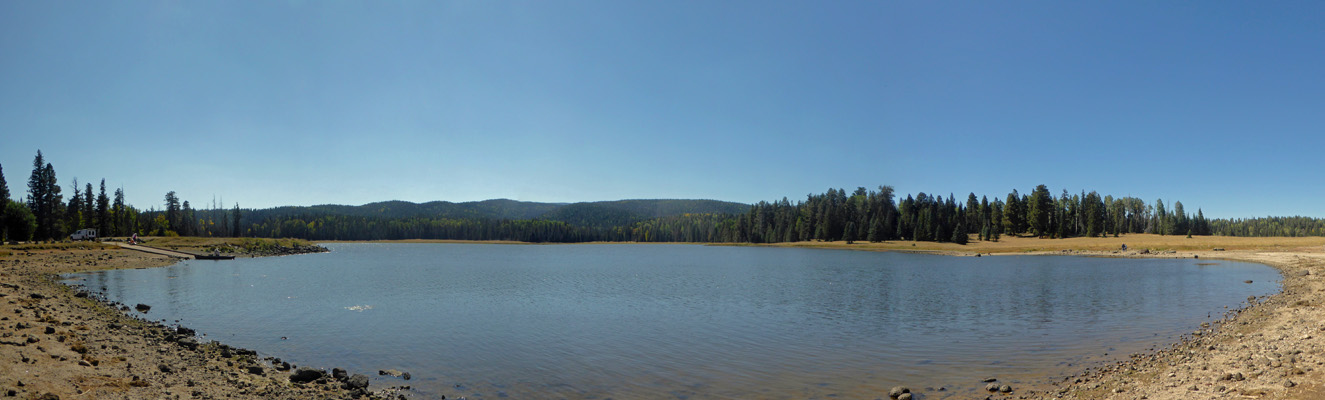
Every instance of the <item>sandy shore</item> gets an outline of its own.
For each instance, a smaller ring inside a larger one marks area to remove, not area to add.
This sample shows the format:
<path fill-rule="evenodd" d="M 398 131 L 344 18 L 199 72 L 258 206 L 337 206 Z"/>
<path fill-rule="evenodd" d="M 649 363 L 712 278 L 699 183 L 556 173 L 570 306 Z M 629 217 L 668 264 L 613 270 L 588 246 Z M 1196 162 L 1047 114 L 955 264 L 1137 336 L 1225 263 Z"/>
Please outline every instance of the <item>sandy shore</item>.
<path fill-rule="evenodd" d="M 292 370 L 280 371 L 251 352 L 183 334 L 170 327 L 130 317 L 126 313 L 57 282 L 58 274 L 91 270 L 158 267 L 174 264 L 177 259 L 94 244 L 83 244 L 44 248 L 40 246 L 0 246 L 0 299 L 7 307 L 0 308 L 0 395 L 24 399 L 332 399 L 369 398 L 359 390 L 347 390 L 344 383 L 329 376 L 306 383 L 291 383 Z"/>
<path fill-rule="evenodd" d="M 1134 235 L 1121 238 L 1048 240 L 1013 238 L 964 246 L 946 244 L 895 242 L 873 244 L 815 243 L 780 245 L 865 250 L 915 251 L 954 255 L 997 254 L 1066 254 L 1094 256 L 1222 259 L 1262 263 L 1279 269 L 1283 275 L 1283 292 L 1253 300 L 1211 326 L 1196 326 L 1182 342 L 1154 353 L 1133 355 L 1128 361 L 1082 372 L 1054 387 L 1020 388 L 1009 394 L 991 394 L 991 398 L 1058 399 L 1325 399 L 1325 299 L 1325 238 L 1183 238 Z M 328 378 L 308 383 L 290 383 L 290 371 L 279 371 L 245 352 L 201 339 L 196 346 L 165 326 L 143 322 L 56 282 L 57 274 L 91 270 L 156 267 L 174 264 L 175 259 L 98 245 L 43 248 L 0 247 L 0 297 L 9 307 L 0 308 L 0 397 L 11 393 L 18 398 L 37 398 L 48 393 L 63 399 L 261 398 L 310 399 L 353 399 L 358 391 L 343 389 L 344 383 Z M 185 250 L 213 248 L 224 240 L 181 240 L 169 246 Z M 1127 243 L 1132 251 L 1117 251 L 1120 243 Z"/>

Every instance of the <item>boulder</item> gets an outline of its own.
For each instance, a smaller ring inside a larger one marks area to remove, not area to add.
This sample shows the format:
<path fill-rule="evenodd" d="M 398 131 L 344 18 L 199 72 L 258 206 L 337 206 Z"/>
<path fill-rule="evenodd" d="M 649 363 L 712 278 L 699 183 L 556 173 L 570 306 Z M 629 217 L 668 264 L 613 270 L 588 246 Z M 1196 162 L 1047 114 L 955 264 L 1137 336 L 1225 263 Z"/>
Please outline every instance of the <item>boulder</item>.
<path fill-rule="evenodd" d="M 994 392 L 999 390 L 999 385 L 996 383 L 990 383 L 986 385 L 985 390 L 990 392 Z"/>
<path fill-rule="evenodd" d="M 904 386 L 894 386 L 889 391 L 889 397 L 896 399 L 900 397 L 901 395 L 910 393 L 910 389 Z"/>
<path fill-rule="evenodd" d="M 366 375 L 360 374 L 354 374 L 347 379 L 343 388 L 352 390 L 357 389 L 367 390 L 369 383 L 369 379 Z"/>
<path fill-rule="evenodd" d="M 333 368 L 332 373 L 332 377 L 337 380 L 343 380 L 348 377 L 347 373 L 344 369 L 338 368 Z"/>
<path fill-rule="evenodd" d="M 151 307 L 151 306 L 145 304 L 139 303 L 135 306 L 136 310 L 143 313 L 150 311 Z"/>
<path fill-rule="evenodd" d="M 182 326 L 178 326 L 180 327 L 176 327 L 176 333 L 180 335 L 188 336 L 192 336 L 196 335 L 196 331 L 192 329 Z"/>
<path fill-rule="evenodd" d="M 247 372 L 251 374 L 258 375 L 264 375 L 264 368 L 260 366 L 251 366 L 247 367 Z"/>
<path fill-rule="evenodd" d="M 1008 393 L 1012 392 L 1012 388 L 1008 385 L 1003 385 L 999 386 L 998 391 L 1004 393 Z"/>
<path fill-rule="evenodd" d="M 323 377 L 326 374 L 321 370 L 308 367 L 302 367 L 295 370 L 295 371 L 289 378 L 290 382 L 303 383 L 311 382 Z"/>

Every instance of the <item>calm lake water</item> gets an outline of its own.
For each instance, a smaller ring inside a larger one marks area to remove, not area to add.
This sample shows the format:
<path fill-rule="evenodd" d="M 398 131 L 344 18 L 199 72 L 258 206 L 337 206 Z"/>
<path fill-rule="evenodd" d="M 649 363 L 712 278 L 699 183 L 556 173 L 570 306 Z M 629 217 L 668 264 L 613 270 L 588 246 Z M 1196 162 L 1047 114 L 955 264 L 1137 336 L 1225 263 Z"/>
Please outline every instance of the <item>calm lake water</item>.
<path fill-rule="evenodd" d="M 1170 343 L 1251 297 L 1277 292 L 1280 275 L 1265 265 L 1207 260 L 1142 260 L 1045 256 L 958 257 L 811 249 L 644 245 L 331 244 L 332 253 L 225 261 L 189 261 L 163 268 L 70 274 L 67 281 L 127 304 L 151 304 L 147 318 L 180 322 L 213 339 L 304 365 L 344 368 L 373 377 L 372 388 L 409 384 L 421 397 L 621 399 L 887 398 L 886 389 L 903 383 L 933 399 L 981 391 L 981 378 L 996 377 L 1013 385 L 1041 384 L 1096 364 Z M 412 373 L 412 381 L 377 376 L 376 370 L 394 368 Z M 948 389 L 924 393 L 923 387 Z"/>

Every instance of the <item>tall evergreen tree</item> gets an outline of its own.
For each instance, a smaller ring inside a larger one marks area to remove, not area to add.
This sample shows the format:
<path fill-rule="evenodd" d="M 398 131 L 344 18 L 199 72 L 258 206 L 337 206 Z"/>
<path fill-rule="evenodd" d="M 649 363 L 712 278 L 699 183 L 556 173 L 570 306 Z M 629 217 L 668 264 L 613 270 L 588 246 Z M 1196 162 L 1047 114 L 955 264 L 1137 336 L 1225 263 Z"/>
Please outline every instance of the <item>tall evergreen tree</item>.
<path fill-rule="evenodd" d="M 1015 235 L 1025 231 L 1025 213 L 1021 198 L 1015 188 L 1007 197 L 1003 210 L 1003 222 L 1004 232 Z"/>
<path fill-rule="evenodd" d="M 33 163 L 34 167 L 29 180 L 28 208 L 34 215 L 36 226 L 33 236 L 33 240 L 50 240 L 62 235 L 63 197 L 52 165 L 44 159 L 39 149 Z"/>
<path fill-rule="evenodd" d="M 0 165 L 0 241 L 6 240 L 7 226 L 8 205 L 10 197 L 10 193 L 5 180 L 2 165 Z"/>
<path fill-rule="evenodd" d="M 51 229 L 47 214 L 51 211 L 48 204 L 49 195 L 46 184 L 47 180 L 45 173 L 45 162 L 42 154 L 39 149 L 33 163 L 33 169 L 28 182 L 28 207 L 33 214 L 37 225 L 33 236 L 34 240 L 45 240 L 51 237 Z"/>
<path fill-rule="evenodd" d="M 181 219 L 181 205 L 179 200 L 174 191 L 169 191 L 165 196 L 165 204 L 166 208 L 165 215 L 166 225 L 164 229 L 174 231 L 178 233 L 180 229 Z"/>
<path fill-rule="evenodd" d="M 1053 200 L 1046 186 L 1041 184 L 1034 189 L 1031 195 L 1029 203 L 1027 206 L 1027 218 L 1029 226 L 1035 236 L 1049 236 L 1049 225 L 1050 217 L 1054 211 Z"/>
<path fill-rule="evenodd" d="M 112 236 L 131 236 L 130 222 L 131 218 L 128 214 L 126 207 L 123 190 L 122 188 L 117 188 L 114 194 L 113 204 L 111 210 Z"/>
<path fill-rule="evenodd" d="M 85 186 L 82 197 L 83 201 L 82 208 L 80 211 L 82 215 L 82 228 L 95 228 L 97 223 L 95 217 L 95 199 L 92 193 L 93 187 L 89 181 Z M 77 192 L 77 187 L 74 188 Z"/>
<path fill-rule="evenodd" d="M 83 198 L 76 177 L 72 185 L 72 195 L 69 200 L 67 207 L 65 209 L 66 213 L 64 221 L 66 226 L 69 231 L 74 231 L 84 228 L 82 210 L 84 209 L 83 204 Z"/>
<path fill-rule="evenodd" d="M 96 200 L 95 217 L 97 230 L 99 235 L 110 235 L 110 215 L 109 213 L 110 201 L 106 191 L 105 179 L 101 179 L 99 193 Z"/>
<path fill-rule="evenodd" d="M 241 217 L 241 212 L 238 204 L 236 203 L 231 214 L 232 220 L 233 237 L 241 237 L 243 232 L 243 231 L 240 225 Z"/>

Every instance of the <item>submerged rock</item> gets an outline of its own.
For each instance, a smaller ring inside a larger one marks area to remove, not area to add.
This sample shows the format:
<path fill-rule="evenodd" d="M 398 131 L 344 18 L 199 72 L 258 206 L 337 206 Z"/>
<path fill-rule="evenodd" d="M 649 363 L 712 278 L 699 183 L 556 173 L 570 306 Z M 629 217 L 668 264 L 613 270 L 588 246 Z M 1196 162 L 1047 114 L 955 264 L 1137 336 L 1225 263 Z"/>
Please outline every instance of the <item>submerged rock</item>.
<path fill-rule="evenodd" d="M 151 308 L 151 306 L 144 304 L 140 303 L 135 306 L 136 310 L 140 312 L 144 313 L 148 312 Z"/>

